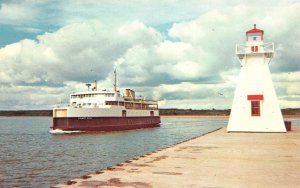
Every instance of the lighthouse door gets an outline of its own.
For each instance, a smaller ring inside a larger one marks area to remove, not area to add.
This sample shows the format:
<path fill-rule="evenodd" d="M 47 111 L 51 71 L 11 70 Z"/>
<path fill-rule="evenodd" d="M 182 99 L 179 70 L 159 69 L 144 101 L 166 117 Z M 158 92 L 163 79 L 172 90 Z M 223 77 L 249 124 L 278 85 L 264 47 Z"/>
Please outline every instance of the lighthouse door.
<path fill-rule="evenodd" d="M 248 95 L 247 98 L 251 103 L 251 116 L 259 116 L 261 115 L 260 110 L 260 106 L 261 102 L 264 98 L 264 96 L 260 94 L 258 95 Z"/>
<path fill-rule="evenodd" d="M 251 101 L 251 115 L 254 116 L 260 116 L 260 101 Z"/>

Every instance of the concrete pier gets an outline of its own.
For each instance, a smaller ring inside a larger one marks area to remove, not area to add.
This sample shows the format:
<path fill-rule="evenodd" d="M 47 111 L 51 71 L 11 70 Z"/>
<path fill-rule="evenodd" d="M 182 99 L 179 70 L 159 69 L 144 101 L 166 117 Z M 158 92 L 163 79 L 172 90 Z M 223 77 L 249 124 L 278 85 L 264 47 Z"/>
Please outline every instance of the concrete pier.
<path fill-rule="evenodd" d="M 54 187 L 123 187 L 146 188 L 155 187 L 160 188 L 193 187 L 197 188 L 206 187 L 278 187 L 300 187 L 300 127 L 293 126 L 292 131 L 285 133 L 227 133 L 224 128 L 203 136 L 175 145 L 165 149 L 156 151 L 151 153 L 88 175 L 71 180 L 66 184 L 59 184 Z"/>

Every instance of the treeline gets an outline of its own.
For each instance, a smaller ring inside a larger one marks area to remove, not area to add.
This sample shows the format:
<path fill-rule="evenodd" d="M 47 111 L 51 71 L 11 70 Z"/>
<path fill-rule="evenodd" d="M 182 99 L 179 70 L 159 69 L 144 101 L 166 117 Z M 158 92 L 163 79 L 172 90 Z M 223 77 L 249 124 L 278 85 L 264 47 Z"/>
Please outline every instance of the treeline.
<path fill-rule="evenodd" d="M 195 115 L 220 116 L 229 116 L 231 111 L 232 110 L 228 109 L 221 110 L 215 109 L 199 110 L 185 109 L 160 109 L 160 115 Z M 300 115 L 300 108 L 286 108 L 288 109 L 283 109 L 281 110 L 283 115 Z"/>
<path fill-rule="evenodd" d="M 171 115 L 169 116 L 176 115 L 191 115 L 216 116 L 228 116 L 230 113 L 230 109 L 219 110 L 217 109 L 196 110 L 190 109 L 177 109 L 173 108 L 175 109 L 160 109 L 160 115 Z M 0 116 L 52 116 L 52 110 L 22 110 L 20 111 L 0 111 Z M 284 115 L 300 115 L 300 108 L 290 108 L 286 109 L 282 109 L 283 116 Z"/>
<path fill-rule="evenodd" d="M 300 108 L 286 108 L 288 109 L 283 109 L 281 110 L 283 115 L 300 115 Z"/>
<path fill-rule="evenodd" d="M 211 110 L 201 110 L 183 109 L 160 109 L 160 115 L 195 115 L 212 116 L 228 116 L 230 113 L 230 109 L 220 110 L 213 109 Z"/>
<path fill-rule="evenodd" d="M 21 110 L 19 111 L 0 111 L 0 116 L 52 116 L 52 110 Z"/>

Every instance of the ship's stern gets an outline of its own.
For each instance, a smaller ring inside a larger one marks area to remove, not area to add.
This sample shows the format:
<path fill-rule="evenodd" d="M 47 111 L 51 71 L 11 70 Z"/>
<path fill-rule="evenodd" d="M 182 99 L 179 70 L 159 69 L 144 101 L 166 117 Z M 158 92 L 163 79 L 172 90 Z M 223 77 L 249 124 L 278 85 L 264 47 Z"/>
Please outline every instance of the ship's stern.
<path fill-rule="evenodd" d="M 54 108 L 53 111 L 53 118 L 52 129 L 54 130 L 58 129 L 63 130 L 67 130 L 68 128 L 67 113 L 68 109 L 66 108 Z"/>

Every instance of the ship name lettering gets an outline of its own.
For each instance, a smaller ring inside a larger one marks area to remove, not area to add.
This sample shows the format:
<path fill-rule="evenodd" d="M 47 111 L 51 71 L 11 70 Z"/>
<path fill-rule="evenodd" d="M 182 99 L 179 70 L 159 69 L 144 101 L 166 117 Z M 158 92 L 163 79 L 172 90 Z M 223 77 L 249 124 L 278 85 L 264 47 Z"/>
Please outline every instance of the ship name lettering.
<path fill-rule="evenodd" d="M 78 117 L 78 119 L 83 119 L 81 120 L 88 119 L 94 119 L 91 117 Z"/>

